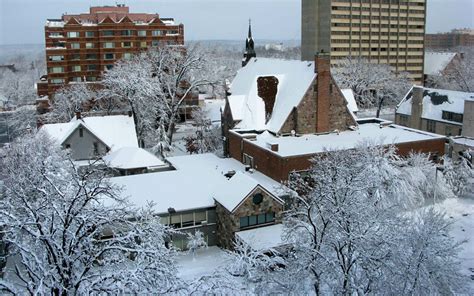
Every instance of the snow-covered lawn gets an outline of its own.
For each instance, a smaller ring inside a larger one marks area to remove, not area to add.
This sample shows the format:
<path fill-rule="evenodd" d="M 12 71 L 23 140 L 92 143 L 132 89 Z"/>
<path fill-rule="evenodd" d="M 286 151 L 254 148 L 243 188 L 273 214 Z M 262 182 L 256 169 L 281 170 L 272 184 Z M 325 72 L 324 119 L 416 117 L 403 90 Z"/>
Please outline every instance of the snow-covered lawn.
<path fill-rule="evenodd" d="M 447 218 L 451 220 L 453 224 L 452 227 L 452 236 L 458 241 L 468 240 L 463 246 L 463 249 L 460 255 L 462 261 L 460 266 L 462 273 L 468 275 L 471 279 L 469 282 L 470 291 L 474 294 L 474 194 L 469 197 L 456 199 L 449 199 L 439 204 L 435 205 L 436 208 L 446 212 Z"/>
<path fill-rule="evenodd" d="M 216 246 L 206 248 L 202 249 L 196 251 L 194 258 L 192 254 L 188 253 L 183 253 L 179 255 L 177 260 L 178 264 L 179 275 L 182 279 L 187 280 L 193 280 L 201 277 L 205 275 L 209 275 L 213 273 L 218 270 L 224 270 L 225 266 L 229 265 L 230 258 L 229 257 L 224 250 L 221 249 Z"/>

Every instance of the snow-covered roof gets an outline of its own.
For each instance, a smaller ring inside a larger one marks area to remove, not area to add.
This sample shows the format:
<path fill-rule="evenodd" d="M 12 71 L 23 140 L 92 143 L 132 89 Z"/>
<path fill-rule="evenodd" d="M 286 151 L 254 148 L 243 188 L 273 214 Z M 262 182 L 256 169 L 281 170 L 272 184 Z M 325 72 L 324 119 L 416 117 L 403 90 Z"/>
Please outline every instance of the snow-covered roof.
<path fill-rule="evenodd" d="M 168 213 L 168 208 L 172 208 L 177 211 L 181 211 L 212 207 L 216 205 L 212 194 L 216 191 L 217 186 L 222 189 L 221 185 L 222 181 L 228 179 L 223 175 L 231 171 L 235 171 L 248 176 L 246 181 L 259 184 L 276 196 L 284 195 L 286 191 L 281 184 L 264 175 L 259 172 L 245 172 L 245 166 L 236 160 L 229 158 L 220 158 L 213 154 L 201 154 L 166 158 L 177 170 L 145 174 L 110 178 L 111 182 L 122 187 L 124 196 L 128 196 L 131 203 L 138 207 L 146 206 L 148 201 L 152 201 L 156 203 L 155 209 L 157 213 Z"/>
<path fill-rule="evenodd" d="M 317 75 L 314 72 L 314 62 L 301 61 L 297 60 L 286 60 L 263 58 L 252 58 L 247 65 L 239 70 L 230 87 L 230 93 L 229 102 L 234 120 L 241 120 L 236 127 L 243 129 L 267 129 L 276 133 L 280 130 L 293 108 L 299 104 L 310 85 Z M 278 79 L 278 88 L 271 118 L 266 123 L 264 102 L 258 95 L 257 78 L 267 76 L 272 76 Z M 236 102 L 232 102 L 235 98 Z"/>
<path fill-rule="evenodd" d="M 460 145 L 467 146 L 474 148 L 474 138 L 467 137 L 461 136 L 459 137 L 455 137 L 451 138 L 451 141 L 455 143 Z"/>
<path fill-rule="evenodd" d="M 262 188 L 268 191 L 266 188 L 250 175 L 245 174 L 241 172 L 237 172 L 229 179 L 225 178 L 221 178 L 220 182 L 217 183 L 213 192 L 213 198 L 217 201 L 228 210 L 232 212 L 240 205 L 251 192 L 258 187 Z M 273 197 L 281 203 L 284 203 L 276 196 Z"/>
<path fill-rule="evenodd" d="M 108 146 L 113 151 L 125 147 L 134 147 L 138 148 L 138 142 L 133 117 L 122 115 L 115 115 L 111 116 L 106 116 L 86 117 L 79 119 L 73 118 L 69 123 L 44 124 L 40 129 L 47 132 L 50 137 L 62 144 L 79 126 L 83 126 L 87 129 Z"/>
<path fill-rule="evenodd" d="M 448 52 L 425 52 L 424 63 L 424 75 L 441 75 L 442 73 L 453 59 L 456 55 L 456 53 Z"/>
<path fill-rule="evenodd" d="M 442 119 L 442 112 L 446 111 L 460 114 L 464 114 L 464 105 L 466 100 L 474 100 L 474 93 L 471 93 L 439 89 L 424 88 L 423 101 L 423 109 L 421 117 L 426 119 L 449 122 L 456 124 L 461 124 L 459 123 Z M 396 111 L 397 114 L 411 115 L 412 105 L 413 87 L 398 105 Z"/>
<path fill-rule="evenodd" d="M 350 112 L 355 113 L 359 111 L 355 98 L 354 94 L 352 90 L 353 89 L 341 89 L 341 91 L 344 97 L 347 102 L 347 106 Z"/>
<path fill-rule="evenodd" d="M 49 27 L 64 27 L 65 22 L 61 20 L 47 20 L 46 22 L 46 26 Z"/>
<path fill-rule="evenodd" d="M 253 249 L 257 251 L 266 250 L 274 248 L 282 245 L 283 244 L 282 240 L 283 226 L 282 224 L 269 225 L 271 226 L 260 227 L 248 230 L 240 231 L 235 233 L 237 237 L 241 239 Z"/>
<path fill-rule="evenodd" d="M 357 129 L 318 135 L 310 134 L 297 137 L 291 136 L 284 136 L 277 137 L 267 131 L 257 135 L 256 139 L 250 142 L 270 151 L 268 143 L 278 144 L 278 151 L 272 151 L 272 152 L 284 157 L 300 155 L 306 155 L 320 153 L 326 150 L 332 150 L 351 149 L 357 147 L 357 145 L 365 141 L 382 145 L 386 145 L 402 143 L 445 138 L 444 136 L 408 128 L 393 124 L 389 124 L 383 127 L 378 123 L 364 123 L 360 121 Z"/>
<path fill-rule="evenodd" d="M 141 148 L 135 147 L 123 147 L 111 152 L 105 156 L 103 158 L 108 167 L 120 169 L 148 168 L 157 167 L 162 167 L 167 165 L 164 162 L 149 152 Z"/>

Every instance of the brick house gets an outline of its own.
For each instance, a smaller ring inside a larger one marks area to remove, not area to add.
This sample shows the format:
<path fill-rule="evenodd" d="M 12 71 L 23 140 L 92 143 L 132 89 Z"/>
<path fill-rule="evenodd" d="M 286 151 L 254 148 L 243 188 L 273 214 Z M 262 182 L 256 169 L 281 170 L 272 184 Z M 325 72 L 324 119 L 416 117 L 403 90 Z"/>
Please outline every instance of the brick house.
<path fill-rule="evenodd" d="M 58 19 L 48 19 L 45 26 L 46 62 L 48 73 L 38 84 L 38 95 L 51 97 L 57 89 L 70 82 L 86 82 L 94 84 L 101 79 L 101 74 L 112 67 L 117 60 L 130 58 L 134 54 L 150 47 L 162 45 L 184 45 L 184 25 L 175 23 L 173 18 L 161 18 L 158 14 L 138 13 L 131 13 L 128 6 L 121 5 L 113 6 L 91 7 L 89 13 L 73 14 L 64 14 Z"/>
<path fill-rule="evenodd" d="M 382 145 L 395 145 L 400 155 L 406 155 L 412 151 L 430 153 L 434 156 L 444 155 L 445 137 L 419 131 L 396 125 L 380 119 L 356 119 L 346 98 L 331 76 L 329 57 L 324 54 L 318 54 L 313 62 L 283 61 L 268 59 L 251 59 L 249 63 L 239 71 L 230 88 L 223 115 L 223 130 L 225 138 L 225 154 L 261 172 L 279 182 L 288 180 L 290 172 L 308 170 L 311 166 L 311 158 L 320 153 L 325 153 L 326 149 L 354 149 L 360 142 L 367 141 Z"/>
<path fill-rule="evenodd" d="M 415 85 L 406 95 L 396 108 L 395 119 L 395 123 L 405 126 L 416 129 L 448 136 L 457 136 L 462 135 L 470 137 L 474 137 L 474 93 L 470 93 L 438 89 L 424 88 Z"/>

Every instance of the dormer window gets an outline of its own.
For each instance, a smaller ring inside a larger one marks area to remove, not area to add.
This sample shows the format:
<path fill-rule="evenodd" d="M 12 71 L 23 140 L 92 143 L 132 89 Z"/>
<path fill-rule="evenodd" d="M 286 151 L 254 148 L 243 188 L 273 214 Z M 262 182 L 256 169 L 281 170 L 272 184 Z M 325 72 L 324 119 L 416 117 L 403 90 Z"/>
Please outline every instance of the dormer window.
<path fill-rule="evenodd" d="M 82 139 L 83 135 L 83 128 L 81 128 L 83 127 L 79 128 L 79 137 L 81 137 Z"/>

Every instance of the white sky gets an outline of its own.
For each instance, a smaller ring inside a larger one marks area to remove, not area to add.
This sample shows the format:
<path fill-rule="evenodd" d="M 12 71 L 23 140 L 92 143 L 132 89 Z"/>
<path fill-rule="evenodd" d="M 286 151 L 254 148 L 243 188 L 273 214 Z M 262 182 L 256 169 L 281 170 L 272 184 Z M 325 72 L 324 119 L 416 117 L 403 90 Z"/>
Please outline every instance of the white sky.
<path fill-rule="evenodd" d="M 248 19 L 252 18 L 254 39 L 294 40 L 300 40 L 301 0 L 122 0 L 118 1 L 112 0 L 0 0 L 0 44 L 39 44 L 44 43 L 44 23 L 47 18 L 60 18 L 63 13 L 75 13 L 88 12 L 89 6 L 106 5 L 113 5 L 117 2 L 129 5 L 132 12 L 139 12 L 158 13 L 163 17 L 173 17 L 185 25 L 185 40 L 241 40 L 246 36 Z M 428 0 L 427 32 L 433 32 L 448 31 L 454 28 L 467 27 L 474 28 L 474 0 Z"/>

